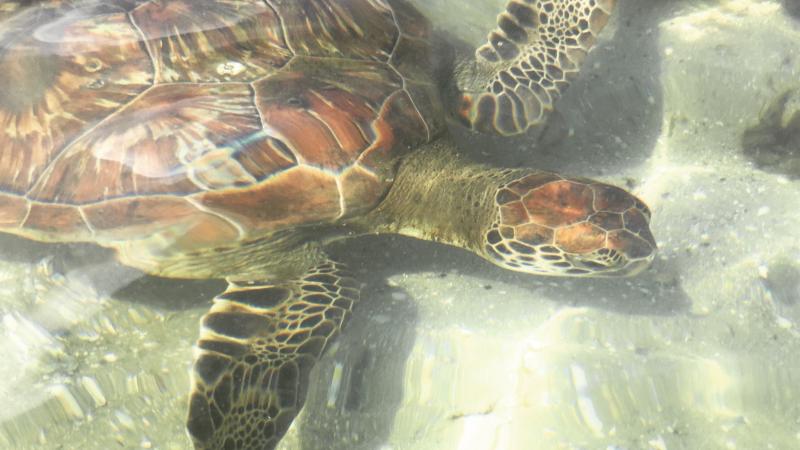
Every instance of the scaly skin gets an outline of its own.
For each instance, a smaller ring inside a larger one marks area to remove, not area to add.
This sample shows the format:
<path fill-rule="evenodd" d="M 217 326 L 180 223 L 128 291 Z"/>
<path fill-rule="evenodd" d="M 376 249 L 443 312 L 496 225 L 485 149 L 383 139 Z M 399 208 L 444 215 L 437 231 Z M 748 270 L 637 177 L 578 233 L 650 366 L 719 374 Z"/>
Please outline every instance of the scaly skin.
<path fill-rule="evenodd" d="M 657 245 L 648 227 L 650 212 L 639 199 L 619 188 L 599 182 L 581 178 L 567 178 L 553 173 L 529 169 L 503 169 L 472 163 L 461 157 L 450 140 L 442 139 L 415 152 L 404 160 L 391 190 L 379 207 L 367 214 L 348 223 L 354 229 L 362 232 L 397 233 L 469 249 L 497 265 L 512 270 L 542 275 L 597 276 L 620 276 L 633 275 L 648 267 L 654 256 Z"/>

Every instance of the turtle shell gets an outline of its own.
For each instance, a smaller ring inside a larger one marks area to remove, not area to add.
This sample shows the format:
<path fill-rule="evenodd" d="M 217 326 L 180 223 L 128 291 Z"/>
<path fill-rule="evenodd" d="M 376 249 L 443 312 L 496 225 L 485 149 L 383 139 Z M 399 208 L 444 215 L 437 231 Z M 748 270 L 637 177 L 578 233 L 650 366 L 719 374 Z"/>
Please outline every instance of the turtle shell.
<path fill-rule="evenodd" d="M 373 208 L 389 188 L 397 159 L 432 137 L 441 126 L 440 102 L 430 78 L 429 29 L 425 21 L 401 1 L 351 0 L 285 0 L 49 1 L 2 2 L 0 11 L 0 230 L 42 240 L 95 241 L 108 246 L 156 235 L 176 249 L 221 246 L 261 238 L 277 230 L 312 224 L 332 223 Z"/>

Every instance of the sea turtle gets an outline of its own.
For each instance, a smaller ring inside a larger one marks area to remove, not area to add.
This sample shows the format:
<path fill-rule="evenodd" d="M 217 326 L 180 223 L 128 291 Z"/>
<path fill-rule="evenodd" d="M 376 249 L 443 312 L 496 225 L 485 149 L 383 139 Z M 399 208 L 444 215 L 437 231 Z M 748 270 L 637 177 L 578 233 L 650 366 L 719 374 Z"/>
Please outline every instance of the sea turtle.
<path fill-rule="evenodd" d="M 226 278 L 229 284 L 204 317 L 195 350 L 187 427 L 196 449 L 273 449 L 303 404 L 310 369 L 338 333 L 359 298 L 359 284 L 342 264 L 328 258 L 323 247 L 332 240 L 363 233 L 398 233 L 463 247 L 507 269 L 540 275 L 621 276 L 637 273 L 651 262 L 656 246 L 649 229 L 650 212 L 642 202 L 617 186 L 530 169 L 500 169 L 468 162 L 448 137 L 448 124 L 501 135 L 517 134 L 541 123 L 580 65 L 609 16 L 615 0 L 510 0 L 485 44 L 475 50 L 443 52 L 426 19 L 404 0 L 22 0 L 0 3 L 0 230 L 40 241 L 91 242 L 114 249 L 120 261 L 159 277 Z"/>

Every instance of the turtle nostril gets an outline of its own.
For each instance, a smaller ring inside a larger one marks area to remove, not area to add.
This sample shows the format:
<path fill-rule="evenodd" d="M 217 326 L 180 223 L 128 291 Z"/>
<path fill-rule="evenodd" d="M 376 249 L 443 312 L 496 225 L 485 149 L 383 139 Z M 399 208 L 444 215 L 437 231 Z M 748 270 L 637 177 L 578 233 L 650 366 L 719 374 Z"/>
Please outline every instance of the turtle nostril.
<path fill-rule="evenodd" d="M 637 260 L 630 262 L 625 268 L 625 276 L 632 276 L 640 273 L 649 267 L 653 259 L 654 258 L 650 257 L 645 259 Z"/>

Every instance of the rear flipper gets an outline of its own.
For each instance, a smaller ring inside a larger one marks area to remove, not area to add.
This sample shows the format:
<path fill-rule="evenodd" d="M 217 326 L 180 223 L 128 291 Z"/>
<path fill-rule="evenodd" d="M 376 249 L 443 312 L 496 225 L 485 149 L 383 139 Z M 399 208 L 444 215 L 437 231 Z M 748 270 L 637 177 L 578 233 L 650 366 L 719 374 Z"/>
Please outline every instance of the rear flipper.
<path fill-rule="evenodd" d="M 462 68 L 458 81 L 460 93 L 456 113 L 465 125 L 478 131 L 510 135 L 524 132 L 529 128 L 543 123 L 554 104 L 577 73 L 584 58 L 595 42 L 598 34 L 606 24 L 616 0 L 510 0 L 504 13 L 498 15 L 498 27 L 488 35 L 488 43 L 477 49 L 475 62 Z"/>
<path fill-rule="evenodd" d="M 224 293 L 215 298 L 213 308 L 203 317 L 200 336 L 197 342 L 187 427 L 197 449 L 214 449 L 262 450 L 274 448 L 304 403 L 309 371 L 345 323 L 359 295 L 355 281 L 347 276 L 342 265 L 330 261 L 311 268 L 302 278 L 278 284 L 258 282 L 232 282 Z"/>

